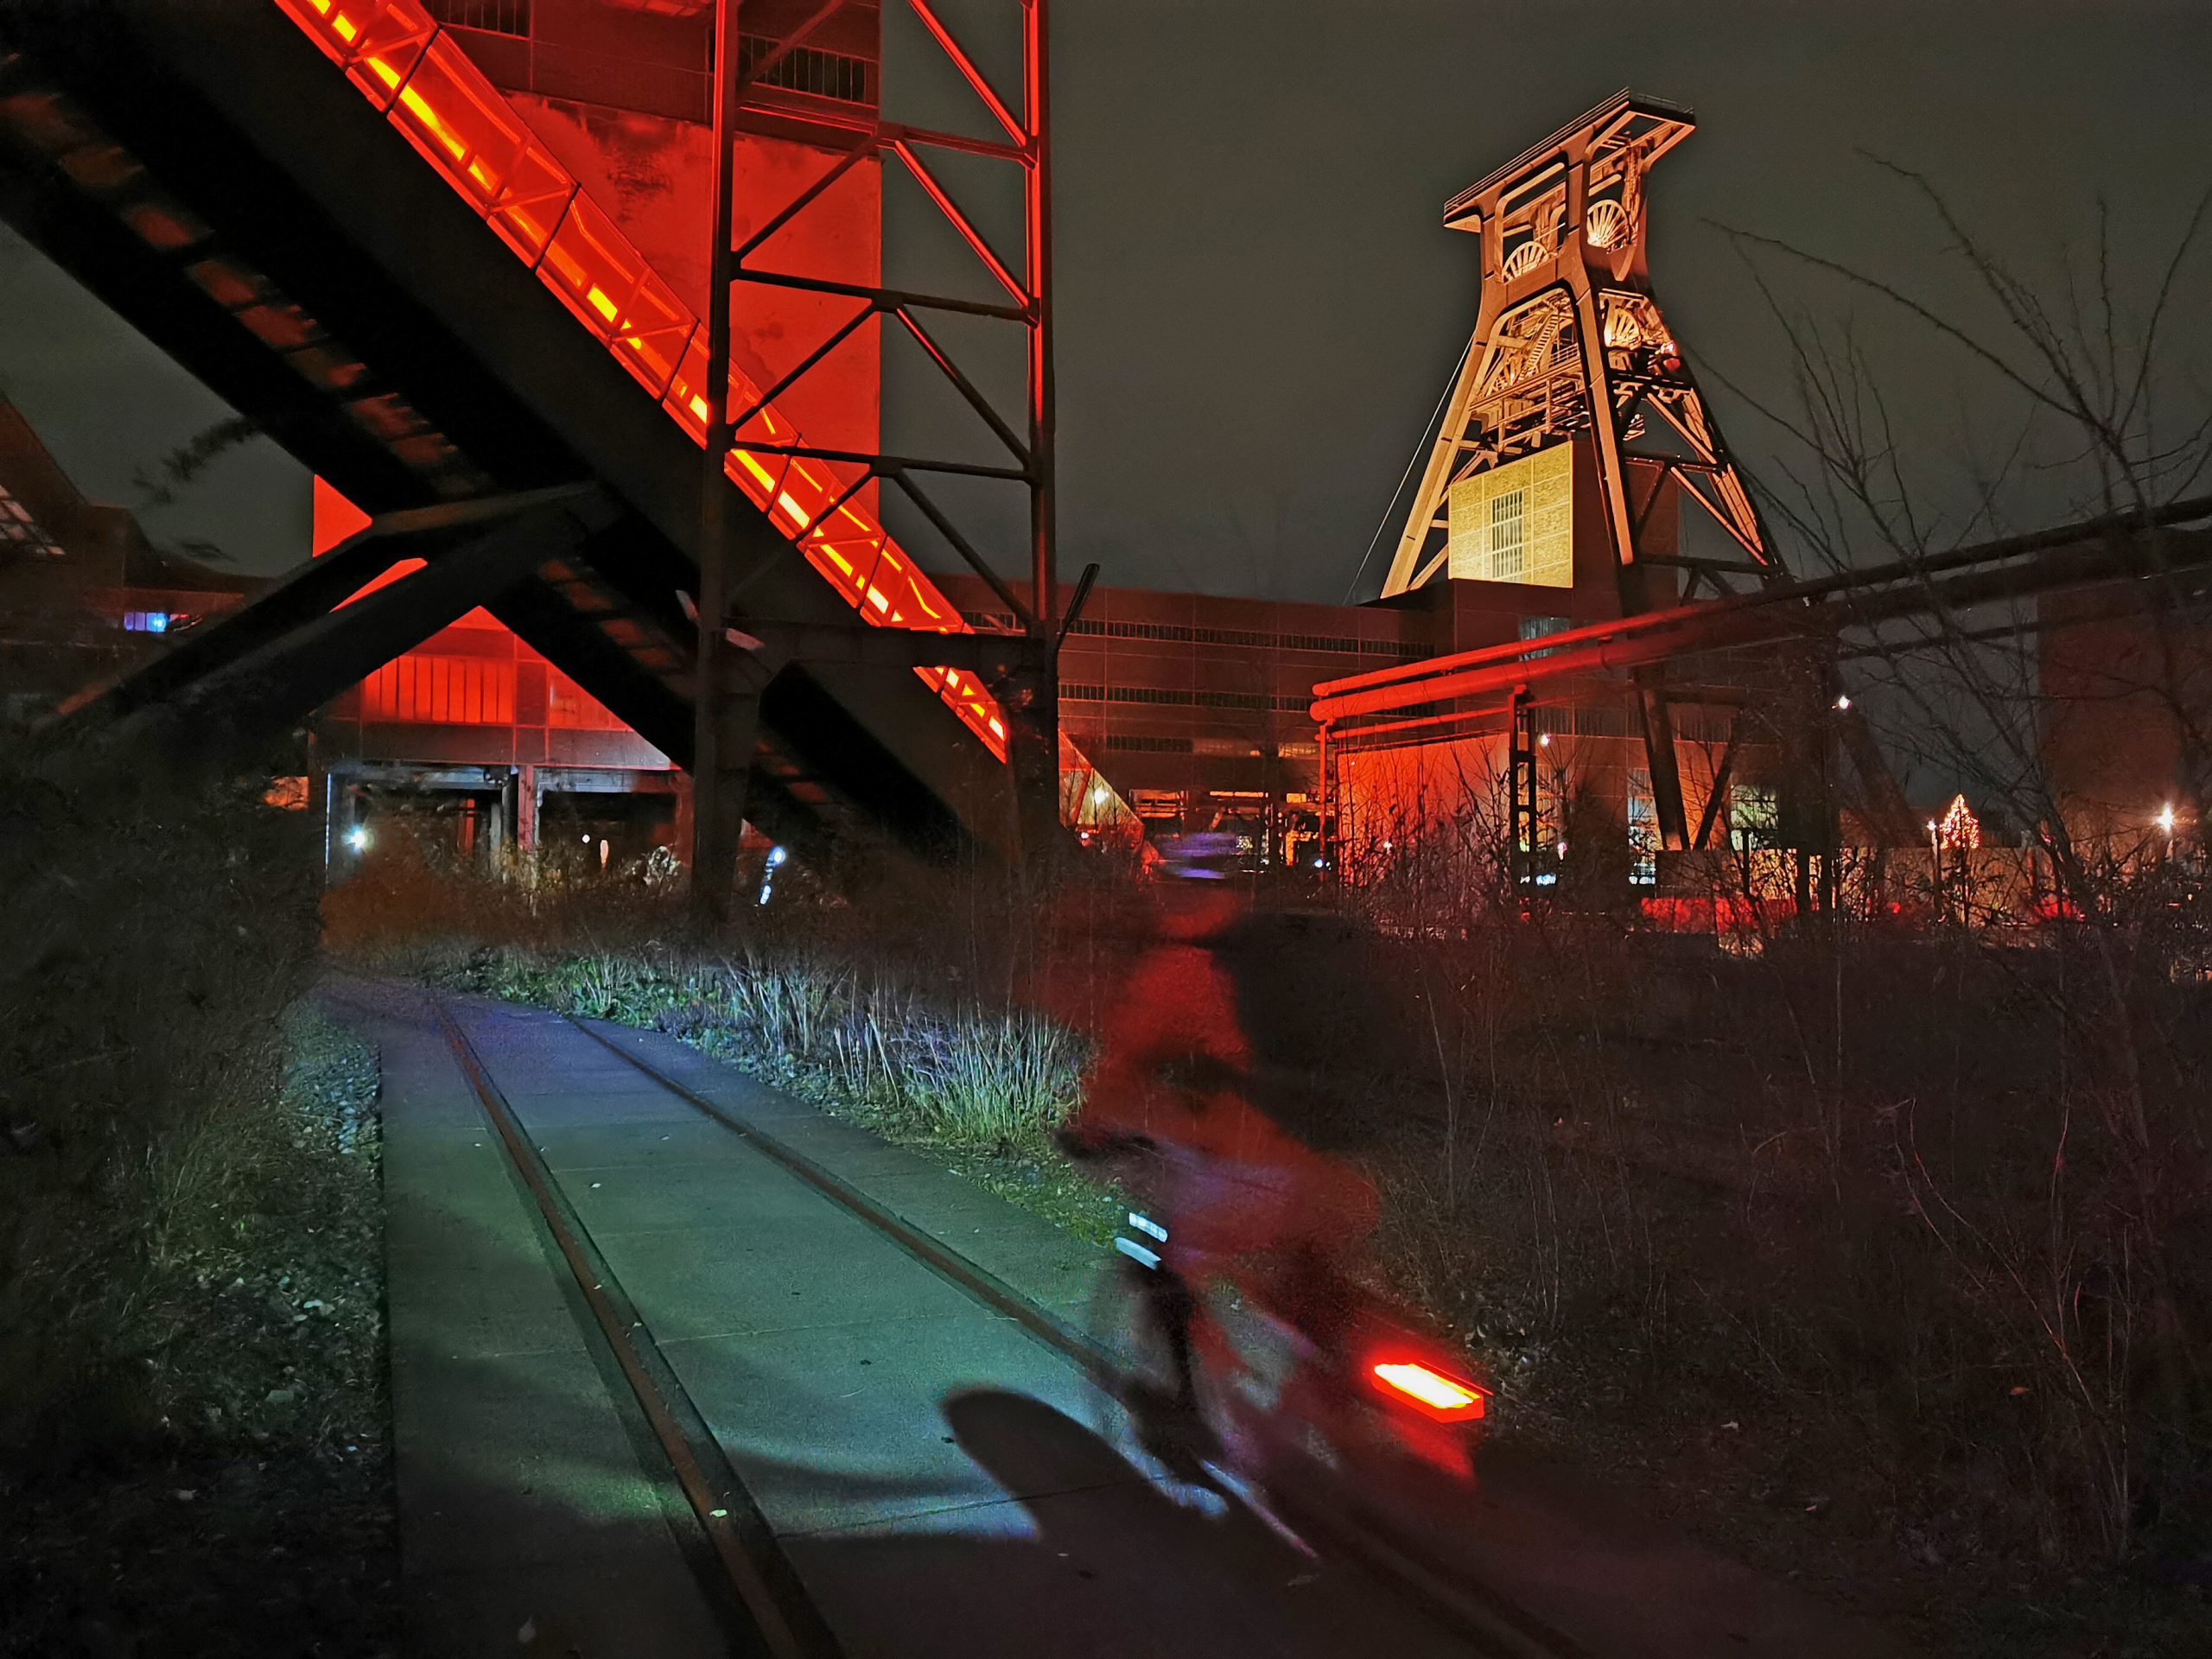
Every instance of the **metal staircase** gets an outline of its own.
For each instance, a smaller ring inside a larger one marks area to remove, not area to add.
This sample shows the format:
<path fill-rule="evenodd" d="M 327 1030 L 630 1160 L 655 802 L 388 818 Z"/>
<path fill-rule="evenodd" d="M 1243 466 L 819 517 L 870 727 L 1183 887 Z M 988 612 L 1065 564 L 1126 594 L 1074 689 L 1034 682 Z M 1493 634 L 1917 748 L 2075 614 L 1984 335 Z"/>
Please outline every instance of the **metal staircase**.
<path fill-rule="evenodd" d="M 421 557 L 423 568 L 351 607 L 352 586 L 308 569 L 149 671 L 153 678 L 83 698 L 67 718 L 90 731 L 167 698 L 230 709 L 239 729 L 315 707 L 326 678 L 284 635 L 346 643 L 327 663 L 427 639 L 460 598 L 481 604 L 679 764 L 689 761 L 702 468 L 685 371 L 696 378 L 703 331 L 505 108 L 413 5 L 286 0 L 7 0 L 0 5 L 0 213 L 169 354 L 372 515 L 391 519 L 347 568 Z M 1001 856 L 1014 846 L 1014 805 L 998 711 L 984 691 L 975 641 L 885 642 L 885 648 L 765 658 L 753 816 L 773 834 L 821 844 L 880 837 L 935 855 Z M 828 465 L 741 448 L 726 485 L 741 626 L 851 632 L 855 613 L 886 633 L 965 626 Z M 512 528 L 464 536 L 455 529 L 504 502 L 541 526 L 540 556 L 517 573 Z M 740 435 L 776 431 L 772 407 Z M 555 512 L 536 493 L 569 490 Z"/>

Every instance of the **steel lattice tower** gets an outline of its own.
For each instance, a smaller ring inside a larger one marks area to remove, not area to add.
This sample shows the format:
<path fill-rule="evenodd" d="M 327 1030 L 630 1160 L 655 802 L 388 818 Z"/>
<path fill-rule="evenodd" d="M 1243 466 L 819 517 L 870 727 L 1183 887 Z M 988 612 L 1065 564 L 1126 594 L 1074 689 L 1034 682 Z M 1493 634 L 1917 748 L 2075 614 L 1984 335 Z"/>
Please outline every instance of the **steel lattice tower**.
<path fill-rule="evenodd" d="M 1666 607 L 1705 593 L 1718 598 L 1784 576 L 1719 430 L 1649 287 L 1645 181 L 1650 167 L 1694 130 L 1689 110 L 1624 91 L 1457 195 L 1446 207 L 1445 224 L 1478 237 L 1482 289 L 1478 321 L 1382 590 L 1386 598 L 1426 584 L 1448 569 L 1452 491 L 1508 464 L 1586 439 L 1598 486 L 1622 615 Z M 1663 680 L 1646 672 L 1637 682 L 1659 827 L 1669 848 L 1688 845 L 1688 835 Z M 1719 525 L 1733 544 L 1723 557 L 1687 555 L 1674 545 L 1675 504 L 1686 497 Z"/>

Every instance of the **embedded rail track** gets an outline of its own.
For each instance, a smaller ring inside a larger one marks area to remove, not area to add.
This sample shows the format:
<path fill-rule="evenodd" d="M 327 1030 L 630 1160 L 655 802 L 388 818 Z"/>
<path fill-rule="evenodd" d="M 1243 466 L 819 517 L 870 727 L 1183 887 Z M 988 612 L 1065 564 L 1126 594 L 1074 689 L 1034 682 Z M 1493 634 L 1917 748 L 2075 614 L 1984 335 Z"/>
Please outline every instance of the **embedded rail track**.
<path fill-rule="evenodd" d="M 722 1597 L 753 1630 L 772 1659 L 836 1659 L 842 1651 L 828 1622 L 785 1556 L 771 1526 L 607 1262 L 472 1041 L 443 999 L 431 996 L 437 1024 L 571 1274 L 601 1340 L 632 1395 L 709 1549 Z M 806 1154 L 701 1094 L 634 1050 L 581 1020 L 562 1016 L 568 1026 L 849 1214 L 983 1307 L 1011 1322 L 1109 1394 L 1120 1380 L 1110 1357 L 1091 1337 Z M 1320 1541 L 1385 1583 L 1393 1593 L 1478 1651 L 1510 1659 L 1592 1659 L 1586 1649 L 1504 1596 L 1362 1535 L 1324 1533 Z"/>

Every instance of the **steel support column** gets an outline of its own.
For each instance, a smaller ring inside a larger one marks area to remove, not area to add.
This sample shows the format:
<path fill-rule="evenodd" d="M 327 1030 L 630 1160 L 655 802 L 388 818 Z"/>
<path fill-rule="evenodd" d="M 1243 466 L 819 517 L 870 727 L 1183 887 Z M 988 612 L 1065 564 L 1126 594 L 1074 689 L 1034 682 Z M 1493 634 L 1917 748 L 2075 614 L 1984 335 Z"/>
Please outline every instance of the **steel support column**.
<path fill-rule="evenodd" d="M 1056 398 L 1052 330 L 1052 194 L 1048 113 L 1049 98 L 1048 0 L 1024 0 L 1025 110 L 1031 151 L 1026 174 L 1028 267 L 1026 274 L 1033 314 L 1028 336 L 1029 443 L 1032 588 L 1029 625 L 1038 646 L 1013 706 L 1014 735 L 1010 748 L 1025 859 L 1033 861 L 1060 840 L 1058 770 L 1059 727 L 1057 637 L 1055 454 Z"/>
<path fill-rule="evenodd" d="M 737 694 L 735 666 L 725 636 L 729 607 L 728 481 L 724 474 L 734 440 L 729 396 L 731 285 L 738 266 L 733 245 L 732 117 L 738 92 L 739 0 L 718 0 L 716 10 L 707 365 L 703 393 L 709 406 L 702 478 L 702 525 L 696 655 L 690 858 L 691 903 L 698 914 L 712 919 L 727 911 L 733 888 L 758 711 L 758 696 Z"/>
<path fill-rule="evenodd" d="M 1057 645 L 1061 633 L 1055 551 L 1055 395 L 1052 346 L 1048 0 L 1019 0 L 1022 94 L 1018 106 L 1001 96 L 931 0 L 902 0 L 933 44 L 932 56 L 965 83 L 995 132 L 989 137 L 872 118 L 845 120 L 855 140 L 825 171 L 772 215 L 737 250 L 733 274 L 738 281 L 859 299 L 868 308 L 800 358 L 777 391 L 807 377 L 872 315 L 893 316 L 1006 451 L 1007 461 L 836 449 L 791 442 L 748 442 L 747 449 L 861 467 L 898 487 L 957 554 L 986 579 L 1020 620 L 1027 650 L 988 686 L 1006 716 L 1003 740 L 1014 787 L 1020 843 L 1029 858 L 1061 842 Z M 996 300 L 832 280 L 754 265 L 747 262 L 869 154 L 884 159 L 887 175 L 907 177 L 1002 293 Z M 919 487 L 915 474 L 934 472 L 1020 485 L 1029 492 L 1026 581 L 1001 576 L 952 517 Z M 1025 420 L 1003 416 L 917 314 L 929 308 L 1020 326 L 1026 351 Z M 939 176 L 926 156 L 944 149 L 1022 168 L 1023 257 L 1004 259 L 961 202 L 953 179 Z"/>
<path fill-rule="evenodd" d="M 1637 673 L 1638 702 L 1655 806 L 1664 849 L 1674 853 L 1687 849 L 1690 840 L 1671 713 L 1663 691 L 1651 682 L 1657 677 L 1648 671 Z"/>

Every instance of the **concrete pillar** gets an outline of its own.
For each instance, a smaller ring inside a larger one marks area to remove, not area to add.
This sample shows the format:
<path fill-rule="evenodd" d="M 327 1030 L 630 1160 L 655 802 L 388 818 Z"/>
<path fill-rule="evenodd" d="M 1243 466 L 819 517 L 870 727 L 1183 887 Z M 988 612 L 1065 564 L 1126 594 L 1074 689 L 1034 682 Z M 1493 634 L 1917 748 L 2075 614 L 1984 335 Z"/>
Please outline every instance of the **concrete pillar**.
<path fill-rule="evenodd" d="M 687 865 L 692 855 L 694 842 L 694 791 L 689 773 L 678 772 L 674 777 L 673 837 L 672 849 Z"/>
<path fill-rule="evenodd" d="M 534 852 L 537 848 L 542 791 L 537 766 L 524 765 L 518 768 L 516 786 L 516 843 L 518 850 L 525 853 Z"/>
<path fill-rule="evenodd" d="M 716 699 L 719 717 L 714 721 L 703 764 L 694 766 L 690 804 L 694 865 L 691 874 L 694 901 L 703 913 L 720 914 L 732 903 L 752 763 L 758 738 L 759 691 L 725 686 Z"/>

